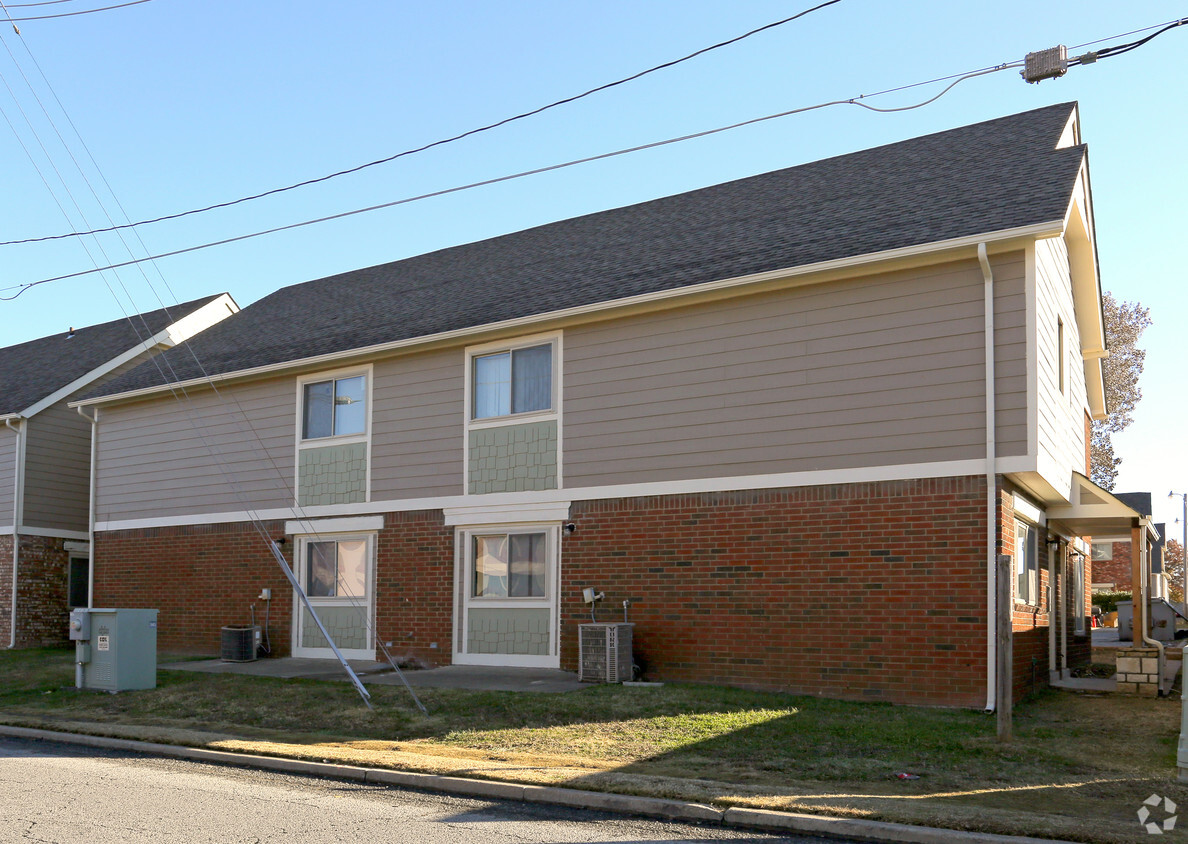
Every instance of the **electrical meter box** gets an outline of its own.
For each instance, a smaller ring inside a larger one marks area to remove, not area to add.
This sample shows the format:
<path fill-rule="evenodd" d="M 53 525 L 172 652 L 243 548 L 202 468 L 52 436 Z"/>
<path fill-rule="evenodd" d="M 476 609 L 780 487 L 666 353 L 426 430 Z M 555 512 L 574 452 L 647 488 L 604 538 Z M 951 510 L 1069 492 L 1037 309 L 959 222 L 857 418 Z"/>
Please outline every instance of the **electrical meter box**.
<path fill-rule="evenodd" d="M 70 617 L 70 638 L 76 642 L 76 684 L 78 688 L 102 690 L 111 692 L 156 688 L 157 609 L 93 609 L 81 608 L 72 611 Z"/>

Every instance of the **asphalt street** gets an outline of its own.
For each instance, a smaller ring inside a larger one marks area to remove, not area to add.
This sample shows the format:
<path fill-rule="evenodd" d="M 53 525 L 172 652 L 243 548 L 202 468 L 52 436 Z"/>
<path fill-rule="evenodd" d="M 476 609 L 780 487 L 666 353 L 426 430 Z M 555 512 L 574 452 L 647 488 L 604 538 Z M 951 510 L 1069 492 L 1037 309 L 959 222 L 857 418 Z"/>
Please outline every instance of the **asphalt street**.
<path fill-rule="evenodd" d="M 0 737 L 0 842 L 303 842 L 485 842 L 655 842 L 706 841 L 823 843 L 823 838 L 785 837 L 712 827 L 656 821 L 542 805 L 426 793 L 371 783 L 338 781 L 155 757 L 52 742 Z"/>

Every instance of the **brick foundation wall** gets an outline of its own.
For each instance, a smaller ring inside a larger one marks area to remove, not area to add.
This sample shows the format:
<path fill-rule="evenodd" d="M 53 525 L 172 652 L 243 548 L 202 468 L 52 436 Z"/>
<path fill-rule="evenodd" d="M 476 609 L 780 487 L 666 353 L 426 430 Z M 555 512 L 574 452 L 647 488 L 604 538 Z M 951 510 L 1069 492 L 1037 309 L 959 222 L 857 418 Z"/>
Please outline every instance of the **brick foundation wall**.
<path fill-rule="evenodd" d="M 69 554 L 63 547 L 64 539 L 21 535 L 19 549 L 17 607 L 17 647 L 35 647 L 62 644 L 68 642 L 68 600 L 67 593 Z"/>
<path fill-rule="evenodd" d="M 986 702 L 985 498 L 983 477 L 968 477 L 741 492 L 573 502 L 570 513 L 577 532 L 562 539 L 560 600 L 562 668 L 576 668 L 577 626 L 590 617 L 579 590 L 591 585 L 607 593 L 599 620 L 621 619 L 621 601 L 630 599 L 637 654 L 651 678 L 784 690 L 832 697 L 980 708 Z M 264 543 L 250 523 L 103 532 L 95 537 L 95 605 L 159 608 L 158 640 L 161 651 L 218 654 L 221 626 L 248 621 L 248 609 L 265 586 L 274 592 L 270 630 L 274 656 L 289 654 L 291 634 L 291 590 Z M 395 655 L 431 665 L 449 663 L 453 648 L 454 529 L 445 526 L 442 512 L 388 513 L 377 543 L 377 636 Z M 280 537 L 283 523 L 268 524 L 269 536 Z"/>
<path fill-rule="evenodd" d="M 445 526 L 442 511 L 386 514 L 384 528 L 380 533 L 377 551 L 377 596 L 376 631 L 381 642 L 393 642 L 390 651 L 395 659 L 404 658 L 426 666 L 449 664 L 452 656 L 452 637 L 454 566 L 454 528 Z"/>
<path fill-rule="evenodd" d="M 269 631 L 273 655 L 289 655 L 292 608 L 291 588 L 265 543 L 250 522 L 107 532 L 96 534 L 94 547 L 93 604 L 97 607 L 158 608 L 158 651 L 218 655 L 222 626 L 250 622 L 250 604 L 256 604 L 258 622 L 263 623 L 264 605 L 256 599 L 262 588 L 271 588 L 275 598 L 271 603 Z M 269 537 L 280 538 L 283 534 L 283 522 L 265 523 Z M 292 544 L 282 546 L 286 557 L 292 564 Z"/>
<path fill-rule="evenodd" d="M 158 649 L 166 652 L 219 654 L 221 627 L 250 621 L 250 605 L 255 603 L 257 623 L 264 623 L 264 603 L 256 599 L 263 587 L 272 589 L 269 635 L 273 656 L 287 656 L 291 653 L 292 590 L 263 539 L 250 523 L 160 528 L 99 533 L 95 540 L 94 606 L 158 608 Z M 432 665 L 450 662 L 453 602 L 453 528 L 445 528 L 441 511 L 387 514 L 377 545 L 376 641 L 392 643 L 391 654 Z M 285 526 L 281 521 L 266 524 L 268 537 L 281 538 Z M 291 539 L 282 547 L 287 561 L 292 565 L 293 545 Z"/>
<path fill-rule="evenodd" d="M 12 561 L 13 539 L 12 534 L 0 536 L 0 648 L 5 648 L 9 646 L 11 634 L 12 585 Z"/>
<path fill-rule="evenodd" d="M 579 591 L 589 585 L 607 593 L 599 620 L 621 619 L 621 600 L 630 599 L 636 652 L 651 679 L 729 684 L 842 698 L 977 707 L 984 705 L 986 662 L 985 503 L 984 478 L 970 477 L 729 493 L 575 502 L 570 511 L 577 532 L 562 541 L 562 667 L 576 668 L 576 626 L 590 617 Z"/>

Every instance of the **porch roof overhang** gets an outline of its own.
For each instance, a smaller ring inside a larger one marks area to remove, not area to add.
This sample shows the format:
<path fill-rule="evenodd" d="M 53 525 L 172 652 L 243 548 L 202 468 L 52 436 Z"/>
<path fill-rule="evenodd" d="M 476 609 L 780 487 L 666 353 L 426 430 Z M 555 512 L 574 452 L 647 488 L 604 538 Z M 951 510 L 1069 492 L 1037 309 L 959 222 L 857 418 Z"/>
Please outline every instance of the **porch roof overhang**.
<path fill-rule="evenodd" d="M 1110 492 L 1097 485 L 1084 475 L 1074 472 L 1072 482 L 1072 502 L 1066 505 L 1051 506 L 1047 510 L 1047 519 L 1049 525 L 1070 536 L 1121 537 L 1130 538 L 1132 529 L 1140 525 L 1156 539 L 1158 535 L 1148 516 L 1140 513 L 1124 503 Z"/>

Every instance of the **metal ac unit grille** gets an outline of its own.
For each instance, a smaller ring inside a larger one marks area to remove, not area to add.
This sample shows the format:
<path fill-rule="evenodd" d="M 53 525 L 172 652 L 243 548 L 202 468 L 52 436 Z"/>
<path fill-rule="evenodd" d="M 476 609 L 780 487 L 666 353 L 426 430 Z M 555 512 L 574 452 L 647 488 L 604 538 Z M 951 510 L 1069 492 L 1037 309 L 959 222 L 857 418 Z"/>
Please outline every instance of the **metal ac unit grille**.
<path fill-rule="evenodd" d="M 260 635 L 260 626 L 235 626 L 223 627 L 221 633 L 221 660 L 227 662 L 247 662 L 256 660 L 256 644 Z"/>
<path fill-rule="evenodd" d="M 579 626 L 579 681 L 616 683 L 632 679 L 632 624 L 616 624 L 592 623 Z"/>

